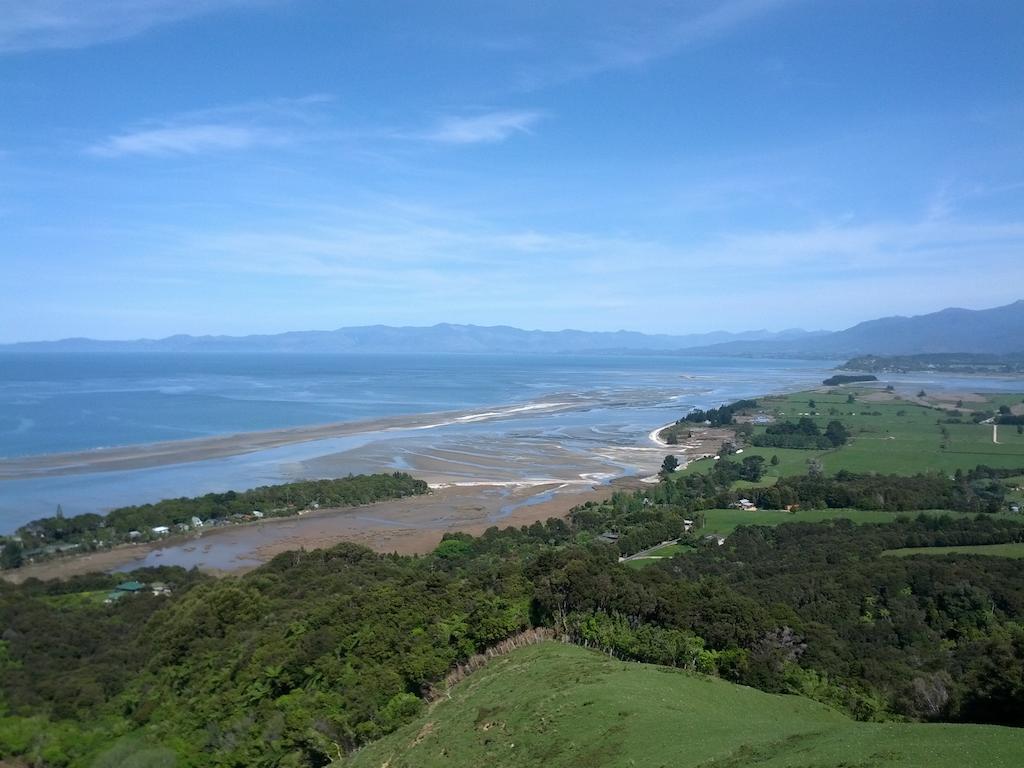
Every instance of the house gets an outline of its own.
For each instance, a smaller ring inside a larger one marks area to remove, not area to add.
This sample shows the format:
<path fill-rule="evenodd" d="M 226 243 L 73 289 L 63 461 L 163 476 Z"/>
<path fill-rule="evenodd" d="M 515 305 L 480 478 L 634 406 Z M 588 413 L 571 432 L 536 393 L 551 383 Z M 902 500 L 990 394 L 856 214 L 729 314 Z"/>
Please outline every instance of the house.
<path fill-rule="evenodd" d="M 1014 503 L 1009 505 L 1009 509 L 1010 513 L 1019 514 L 1021 510 L 1019 504 Z"/>
<path fill-rule="evenodd" d="M 684 532 L 691 532 L 694 525 L 694 521 L 689 519 L 683 519 L 683 528 Z"/>
<path fill-rule="evenodd" d="M 190 530 L 190 526 L 186 523 L 179 523 L 175 525 L 175 529 L 180 532 L 187 532 Z"/>
<path fill-rule="evenodd" d="M 256 518 L 257 519 L 261 519 L 264 517 L 264 513 L 262 511 L 258 510 L 253 510 L 251 513 L 252 517 Z"/>
<path fill-rule="evenodd" d="M 746 511 L 757 511 L 757 507 L 748 499 L 744 498 L 739 500 L 730 506 L 733 508 L 740 509 Z"/>
<path fill-rule="evenodd" d="M 151 532 L 156 535 L 167 535 L 170 531 L 169 527 L 161 525 L 151 528 Z"/>
<path fill-rule="evenodd" d="M 708 534 L 703 537 L 703 540 L 708 542 L 717 544 L 718 546 L 722 546 L 725 542 L 726 538 L 724 535 L 718 534 Z"/>
<path fill-rule="evenodd" d="M 150 586 L 153 596 L 166 596 L 170 595 L 171 591 L 170 587 L 166 584 L 162 582 L 153 582 Z"/>
<path fill-rule="evenodd" d="M 128 531 L 128 538 L 133 540 L 141 537 L 141 532 L 136 530 Z"/>
<path fill-rule="evenodd" d="M 123 598 L 126 592 L 117 591 L 110 592 L 105 598 L 104 601 L 105 604 L 112 604 Z"/>
<path fill-rule="evenodd" d="M 619 538 L 619 534 L 615 532 L 607 531 L 596 537 L 596 540 L 605 543 L 616 543 Z"/>
<path fill-rule="evenodd" d="M 192 528 L 201 528 L 205 525 L 202 520 L 196 516 L 192 516 L 191 520 L 191 524 Z"/>
<path fill-rule="evenodd" d="M 132 581 L 124 582 L 116 586 L 115 590 L 124 593 L 133 594 L 142 591 L 146 588 L 144 584 L 138 581 Z"/>

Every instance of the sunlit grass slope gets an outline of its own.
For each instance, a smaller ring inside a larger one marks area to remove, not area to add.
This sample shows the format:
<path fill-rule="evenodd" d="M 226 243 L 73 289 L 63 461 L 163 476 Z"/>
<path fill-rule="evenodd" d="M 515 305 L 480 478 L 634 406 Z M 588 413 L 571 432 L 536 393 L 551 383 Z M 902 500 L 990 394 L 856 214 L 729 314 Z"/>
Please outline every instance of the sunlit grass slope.
<path fill-rule="evenodd" d="M 916 766 L 961 768 L 968 765 L 1017 768 L 1024 753 L 1024 731 L 992 726 L 858 723 L 811 700 L 793 696 L 777 696 L 729 683 L 656 666 L 620 662 L 577 647 L 548 643 L 515 651 L 465 680 L 417 720 L 359 753 L 351 763 L 359 768 L 458 768 L 539 766 L 585 768 L 612 766 L 737 768 L 754 764 L 768 768 L 844 766 Z"/>
<path fill-rule="evenodd" d="M 962 554 L 1004 557 L 1020 559 L 1024 558 L 1024 543 L 1005 543 L 1003 544 L 946 546 L 906 548 L 887 550 L 881 554 L 888 556 L 896 556 L 901 557 L 917 555 L 923 555 L 938 556 L 952 554 Z"/>

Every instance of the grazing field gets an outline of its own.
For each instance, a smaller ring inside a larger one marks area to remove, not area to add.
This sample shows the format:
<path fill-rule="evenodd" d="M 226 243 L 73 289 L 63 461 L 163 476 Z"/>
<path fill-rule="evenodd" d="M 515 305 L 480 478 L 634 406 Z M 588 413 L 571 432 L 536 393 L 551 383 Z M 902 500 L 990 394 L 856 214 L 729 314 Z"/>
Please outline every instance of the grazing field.
<path fill-rule="evenodd" d="M 885 523 L 892 522 L 900 516 L 913 517 L 920 513 L 904 513 L 898 514 L 877 510 L 837 509 L 799 510 L 788 512 L 784 510 L 766 510 L 750 511 L 738 509 L 712 509 L 704 511 L 705 524 L 700 533 L 716 533 L 728 535 L 737 527 L 743 525 L 765 525 L 772 526 L 784 523 L 801 522 L 811 523 L 843 518 L 851 520 L 856 523 Z M 935 511 L 934 514 L 958 514 L 944 511 Z"/>
<path fill-rule="evenodd" d="M 904 557 L 918 555 L 938 556 L 952 554 L 965 554 L 1017 558 L 1024 558 L 1024 543 L 1007 543 L 1003 544 L 948 546 L 906 548 L 887 550 L 881 554 L 885 556 Z"/>
<path fill-rule="evenodd" d="M 56 607 L 73 608 L 101 605 L 110 593 L 111 589 L 105 589 L 101 590 L 93 590 L 74 593 L 70 593 L 48 596 L 44 598 L 45 602 Z"/>
<path fill-rule="evenodd" d="M 922 514 L 939 516 L 964 517 L 974 517 L 974 514 L 945 510 L 934 510 L 894 513 L 878 510 L 838 509 L 815 509 L 788 511 L 782 510 L 763 510 L 751 511 L 732 508 L 703 510 L 706 524 L 697 532 L 702 535 L 714 533 L 727 536 L 741 525 L 761 525 L 770 526 L 798 522 L 812 523 L 838 519 L 848 519 L 857 524 L 880 523 L 890 523 L 901 517 L 915 517 Z M 682 544 L 672 544 L 647 552 L 647 557 L 624 561 L 626 566 L 634 568 L 642 568 L 682 553 L 693 551 L 692 547 Z M 930 554 L 944 554 L 934 550 L 961 551 L 975 549 L 986 550 L 992 547 L 975 547 L 923 548 L 919 553 Z M 1022 547 L 1021 554 L 1014 555 L 993 551 L 982 551 L 977 553 L 1024 558 L 1024 545 L 1011 544 L 1007 545 L 991 545 L 995 547 Z M 1020 519 L 1019 515 L 1005 513 L 987 514 L 986 519 L 1001 518 Z M 892 550 L 886 554 L 919 554 L 918 550 Z"/>
<path fill-rule="evenodd" d="M 350 764 L 359 768 L 454 768 L 542 766 L 584 768 L 651 766 L 736 768 L 754 764 L 768 768 L 830 766 L 899 766 L 1016 768 L 1024 751 L 1024 730 L 992 726 L 859 723 L 809 699 L 768 694 L 721 680 L 651 665 L 619 662 L 596 652 L 551 642 L 514 651 L 461 682 L 416 720 L 356 754 Z"/>
<path fill-rule="evenodd" d="M 625 566 L 635 568 L 641 568 L 658 561 L 662 559 L 670 558 L 676 555 L 693 551 L 693 547 L 686 544 L 670 544 L 650 550 L 645 553 L 644 557 L 634 559 L 626 560 Z"/>
<path fill-rule="evenodd" d="M 741 456 L 760 455 L 766 459 L 764 485 L 774 482 L 778 477 L 805 473 L 810 459 L 818 459 L 828 474 L 840 471 L 910 474 L 932 471 L 952 472 L 958 469 L 971 469 L 980 464 L 1001 468 L 1024 467 L 1024 436 L 1012 425 L 1000 426 L 994 443 L 992 424 L 974 424 L 970 419 L 973 411 L 994 411 L 1001 405 L 1014 407 L 1022 402 L 1021 394 L 967 395 L 958 409 L 956 395 L 944 399 L 887 393 L 882 389 L 859 386 L 796 393 L 790 395 L 761 398 L 759 411 L 777 420 L 796 420 L 803 416 L 812 417 L 822 429 L 833 419 L 841 421 L 851 432 L 851 440 L 840 448 L 826 451 L 783 449 L 747 446 Z M 695 461 L 681 471 L 688 473 L 705 471 L 712 466 L 712 460 Z M 960 418 L 965 423 L 945 423 L 950 418 Z M 778 456 L 778 465 L 769 464 L 773 456 Z M 755 426 L 755 432 L 764 431 L 765 426 Z"/>

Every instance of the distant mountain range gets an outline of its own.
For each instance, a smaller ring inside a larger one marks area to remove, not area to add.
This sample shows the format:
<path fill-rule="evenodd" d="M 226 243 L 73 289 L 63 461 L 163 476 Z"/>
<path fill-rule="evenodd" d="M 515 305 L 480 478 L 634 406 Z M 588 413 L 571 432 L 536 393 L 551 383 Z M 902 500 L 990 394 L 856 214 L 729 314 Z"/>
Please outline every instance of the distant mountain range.
<path fill-rule="evenodd" d="M 963 352 L 1001 354 L 1024 352 L 1024 299 L 1011 304 L 986 310 L 950 308 L 933 313 L 911 317 L 895 316 L 863 322 L 842 331 L 793 339 L 760 341 L 736 340 L 687 350 L 691 354 L 734 356 L 824 358 L 848 358 L 863 355 L 907 355 Z"/>
<path fill-rule="evenodd" d="M 380 325 L 344 328 L 331 331 L 299 331 L 272 335 L 232 336 L 198 336 L 178 335 L 156 340 L 109 341 L 75 338 L 49 342 L 31 342 L 0 346 L 2 351 L 43 352 L 186 352 L 255 353 L 531 353 L 538 354 L 604 352 L 630 353 L 673 350 L 732 342 L 789 341 L 825 333 L 793 329 L 777 332 L 763 330 L 734 333 L 720 331 L 686 335 L 651 335 L 635 332 L 531 331 L 505 326 L 456 325 L 444 323 L 428 327 L 393 327 Z"/>
<path fill-rule="evenodd" d="M 600 352 L 607 353 L 677 352 L 692 355 L 815 358 L 837 359 L 866 355 L 905 355 L 962 352 L 1002 354 L 1024 352 L 1024 299 L 1006 306 L 985 310 L 949 309 L 913 317 L 891 317 L 863 322 L 848 329 L 834 332 L 793 329 L 777 332 L 762 330 L 733 333 L 723 331 L 684 335 L 652 335 L 635 332 L 531 331 L 510 327 L 442 324 L 426 327 L 363 326 L 326 331 L 307 331 L 237 337 L 178 335 L 156 340 L 106 341 L 77 338 L 48 342 L 30 342 L 0 346 L 0 351 L 39 352 L 182 352 L 253 353 L 528 353 L 539 354 Z"/>

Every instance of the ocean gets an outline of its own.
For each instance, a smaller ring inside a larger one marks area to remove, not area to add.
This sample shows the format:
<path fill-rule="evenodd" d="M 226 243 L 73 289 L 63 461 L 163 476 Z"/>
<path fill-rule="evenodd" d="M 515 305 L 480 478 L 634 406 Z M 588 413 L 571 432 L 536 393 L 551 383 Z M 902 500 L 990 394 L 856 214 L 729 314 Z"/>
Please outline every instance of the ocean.
<path fill-rule="evenodd" d="M 8 532 L 32 519 L 53 514 L 59 503 L 67 515 L 108 510 L 117 506 L 310 477 L 327 477 L 362 472 L 405 470 L 436 483 L 600 483 L 613 477 L 648 472 L 660 455 L 647 436 L 652 429 L 677 419 L 693 407 L 709 407 L 740 398 L 819 385 L 835 362 L 686 357 L 677 355 L 420 355 L 0 354 L 0 463 L 32 468 L 35 459 L 67 452 L 85 452 L 88 460 L 120 446 L 145 446 L 157 442 L 187 440 L 332 423 L 357 423 L 328 438 L 294 440 L 265 449 L 242 448 L 214 458 L 164 463 L 158 458 L 140 468 L 106 470 L 87 464 L 68 471 L 50 461 L 45 472 L 6 473 L 0 481 L 0 532 Z M 421 417 L 443 412 L 444 418 Z"/>

